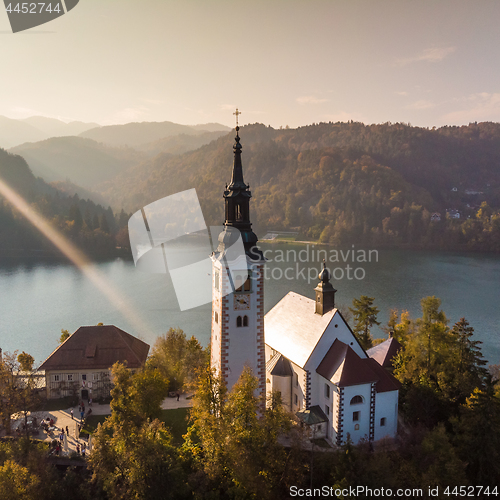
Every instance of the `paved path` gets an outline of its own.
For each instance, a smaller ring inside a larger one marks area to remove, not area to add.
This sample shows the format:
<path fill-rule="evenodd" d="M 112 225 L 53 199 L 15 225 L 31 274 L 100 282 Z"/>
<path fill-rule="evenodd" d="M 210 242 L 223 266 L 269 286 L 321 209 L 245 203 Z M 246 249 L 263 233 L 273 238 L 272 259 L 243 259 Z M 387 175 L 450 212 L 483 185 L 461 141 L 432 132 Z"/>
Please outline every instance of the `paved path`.
<path fill-rule="evenodd" d="M 69 437 L 67 437 L 68 453 L 61 453 L 62 457 L 76 451 L 77 444 L 81 447 L 84 442 L 88 447 L 88 440 L 80 437 L 77 431 L 78 425 L 81 424 L 81 417 L 78 407 L 73 407 L 73 419 L 71 415 L 71 408 L 63 410 L 33 412 L 30 416 L 36 416 L 38 424 L 44 419 L 51 418 L 54 420 L 54 430 L 48 434 L 42 430 L 37 437 L 42 440 L 49 442 L 55 439 L 58 439 L 62 429 L 68 427 L 69 433 Z M 176 397 L 170 398 L 166 398 L 161 405 L 162 409 L 171 409 L 188 407 L 192 406 L 191 394 L 181 394 L 178 402 Z M 103 404 L 93 403 L 91 407 L 92 411 L 91 415 L 111 415 L 110 404 Z M 24 419 L 18 419 L 17 422 L 13 422 L 13 429 L 24 422 Z M 86 405 L 85 409 L 87 414 L 89 407 Z"/>
<path fill-rule="evenodd" d="M 169 409 L 182 408 L 191 407 L 193 403 L 192 393 L 184 393 L 186 394 L 181 394 L 178 402 L 176 397 L 168 397 L 163 401 L 162 406 L 161 404 L 162 409 Z"/>

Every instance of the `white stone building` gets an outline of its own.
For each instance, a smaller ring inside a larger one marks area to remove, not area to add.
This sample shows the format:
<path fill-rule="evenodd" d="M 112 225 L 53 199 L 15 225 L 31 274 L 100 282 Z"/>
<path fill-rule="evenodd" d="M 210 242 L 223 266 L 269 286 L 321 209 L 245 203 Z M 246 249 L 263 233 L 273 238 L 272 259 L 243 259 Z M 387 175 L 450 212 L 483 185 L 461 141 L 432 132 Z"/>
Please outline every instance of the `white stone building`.
<path fill-rule="evenodd" d="M 321 282 L 316 289 L 316 301 L 292 292 L 288 293 L 265 317 L 266 383 L 267 391 L 280 390 L 285 406 L 307 423 L 313 420 L 316 437 L 325 437 L 339 445 L 345 443 L 348 433 L 353 442 L 358 443 L 363 437 L 373 442 L 385 437 L 395 437 L 397 432 L 398 398 L 399 383 L 374 359 L 370 358 L 361 346 L 340 313 L 334 306 L 334 291 L 329 282 L 329 273 L 325 268 L 320 275 Z"/>

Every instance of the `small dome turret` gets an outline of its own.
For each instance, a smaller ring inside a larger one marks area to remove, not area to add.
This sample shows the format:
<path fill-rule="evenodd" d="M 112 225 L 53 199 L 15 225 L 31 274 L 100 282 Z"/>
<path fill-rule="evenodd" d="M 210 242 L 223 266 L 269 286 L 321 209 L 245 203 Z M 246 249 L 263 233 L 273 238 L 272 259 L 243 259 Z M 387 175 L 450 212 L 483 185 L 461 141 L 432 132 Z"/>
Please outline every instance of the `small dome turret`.
<path fill-rule="evenodd" d="M 323 282 L 324 283 L 328 283 L 331 277 L 331 275 L 327 268 L 326 267 L 326 262 L 324 258 L 323 263 L 323 268 L 319 274 L 319 280 Z"/>
<path fill-rule="evenodd" d="M 320 281 L 315 289 L 316 294 L 315 311 L 318 314 L 323 315 L 335 308 L 335 293 L 336 291 L 330 282 L 331 275 L 326 266 L 326 261 L 323 259 L 323 268 L 318 276 Z"/>

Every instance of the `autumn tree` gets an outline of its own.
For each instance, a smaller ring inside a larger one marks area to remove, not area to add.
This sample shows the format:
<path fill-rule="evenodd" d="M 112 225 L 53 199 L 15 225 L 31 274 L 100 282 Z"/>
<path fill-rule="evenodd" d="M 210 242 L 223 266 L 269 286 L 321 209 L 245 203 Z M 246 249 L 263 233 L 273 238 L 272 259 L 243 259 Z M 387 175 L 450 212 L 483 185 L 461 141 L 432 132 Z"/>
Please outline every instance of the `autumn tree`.
<path fill-rule="evenodd" d="M 114 387 L 111 393 L 112 397 L 111 406 L 112 413 L 93 435 L 93 449 L 89 458 L 93 483 L 102 488 L 111 498 L 130 499 L 180 499 L 190 497 L 185 483 L 181 459 L 178 450 L 173 446 L 171 434 L 157 418 L 160 412 L 160 403 L 167 395 L 168 382 L 157 369 L 145 369 L 133 375 L 123 364 L 115 363 L 112 368 Z"/>
<path fill-rule="evenodd" d="M 61 329 L 61 334 L 59 339 L 59 343 L 61 344 L 65 342 L 70 336 L 70 334 L 68 330 L 66 329 Z"/>
<path fill-rule="evenodd" d="M 29 412 L 37 409 L 40 403 L 40 399 L 37 394 L 36 387 L 37 389 L 36 380 L 37 380 L 36 369 L 33 368 L 34 358 L 23 351 L 21 354 L 17 355 L 17 351 L 12 354 L 4 353 L 0 365 L 0 417 L 8 433 L 10 433 L 11 427 L 11 415 L 20 411 L 24 416 L 25 420 L 25 429 L 27 429 L 27 416 Z"/>
<path fill-rule="evenodd" d="M 158 338 L 154 345 L 150 359 L 148 361 L 148 366 L 157 368 L 165 378 L 169 379 L 169 391 L 175 391 L 179 390 L 185 385 L 189 386 L 195 381 L 197 372 L 207 363 L 208 359 L 207 353 L 202 347 L 194 336 L 187 340 L 185 333 L 180 328 L 170 328 L 166 334 Z"/>
<path fill-rule="evenodd" d="M 279 438 L 289 433 L 293 426 L 291 417 L 283 408 L 279 395 L 275 394 L 266 409 L 261 398 L 257 397 L 258 381 L 249 368 L 244 369 L 240 378 L 226 398 L 225 384 L 208 366 L 200 377 L 192 412 L 192 424 L 189 429 L 184 449 L 187 456 L 195 458 L 194 468 L 203 471 L 205 479 L 204 487 L 218 491 L 222 498 L 282 498 L 288 491 L 288 487 L 301 479 L 303 471 L 297 448 L 285 449 L 279 442 Z M 195 473 L 191 480 L 200 477 Z"/>
<path fill-rule="evenodd" d="M 495 394 L 494 384 L 491 376 L 487 376 L 483 390 L 477 387 L 461 408 L 460 415 L 452 420 L 456 445 L 462 458 L 467 464 L 467 474 L 469 478 L 473 478 L 477 484 L 495 485 L 500 484 L 500 400 Z"/>
<path fill-rule="evenodd" d="M 28 372 L 32 370 L 33 368 L 34 361 L 34 357 L 24 351 L 16 357 L 19 364 L 20 369 L 23 371 Z"/>

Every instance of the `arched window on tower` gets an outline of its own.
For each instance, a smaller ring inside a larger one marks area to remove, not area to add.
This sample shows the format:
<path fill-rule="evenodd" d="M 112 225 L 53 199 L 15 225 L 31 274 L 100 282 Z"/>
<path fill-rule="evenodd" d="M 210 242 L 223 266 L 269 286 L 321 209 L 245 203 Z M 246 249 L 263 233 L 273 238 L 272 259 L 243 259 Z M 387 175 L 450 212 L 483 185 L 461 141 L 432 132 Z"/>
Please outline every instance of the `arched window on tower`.
<path fill-rule="evenodd" d="M 248 327 L 248 317 L 246 314 L 243 318 L 243 325 L 244 327 Z"/>
<path fill-rule="evenodd" d="M 242 325 L 242 317 L 240 316 L 238 316 L 236 320 L 236 325 L 237 327 L 241 327 Z"/>
<path fill-rule="evenodd" d="M 361 404 L 364 402 L 363 397 L 359 395 L 357 395 L 353 397 L 350 402 L 350 405 Z"/>
<path fill-rule="evenodd" d="M 241 205 L 239 204 L 240 203 L 236 204 L 236 220 L 242 220 L 243 218 Z"/>

